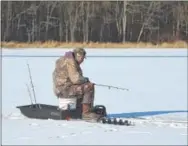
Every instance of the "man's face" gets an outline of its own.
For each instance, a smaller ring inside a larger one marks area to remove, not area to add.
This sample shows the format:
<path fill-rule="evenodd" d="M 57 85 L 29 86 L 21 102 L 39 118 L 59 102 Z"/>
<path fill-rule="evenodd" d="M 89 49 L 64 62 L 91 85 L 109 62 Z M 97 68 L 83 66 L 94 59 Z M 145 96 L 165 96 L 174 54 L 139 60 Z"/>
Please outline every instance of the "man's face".
<path fill-rule="evenodd" d="M 81 55 L 76 55 L 76 59 L 79 65 L 80 64 L 84 61 L 84 59 L 85 57 Z"/>

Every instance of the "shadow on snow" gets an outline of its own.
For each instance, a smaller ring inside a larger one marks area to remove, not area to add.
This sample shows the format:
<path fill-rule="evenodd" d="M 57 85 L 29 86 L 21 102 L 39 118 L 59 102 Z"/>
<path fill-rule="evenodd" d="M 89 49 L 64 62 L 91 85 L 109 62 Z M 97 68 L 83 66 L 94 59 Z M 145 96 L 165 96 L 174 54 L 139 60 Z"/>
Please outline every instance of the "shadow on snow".
<path fill-rule="evenodd" d="M 177 113 L 188 113 L 188 111 L 184 110 L 178 110 L 176 111 L 151 111 L 137 112 L 123 113 L 118 113 L 110 114 L 106 115 L 109 117 L 120 118 L 137 118 L 147 116 L 152 116 L 164 114 Z"/>

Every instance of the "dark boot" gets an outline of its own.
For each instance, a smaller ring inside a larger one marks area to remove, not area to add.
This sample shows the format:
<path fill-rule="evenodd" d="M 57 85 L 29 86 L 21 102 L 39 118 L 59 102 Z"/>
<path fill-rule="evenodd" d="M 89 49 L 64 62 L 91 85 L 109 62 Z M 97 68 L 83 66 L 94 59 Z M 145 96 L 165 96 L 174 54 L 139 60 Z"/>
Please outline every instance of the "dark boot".
<path fill-rule="evenodd" d="M 101 117 L 101 116 L 95 113 L 91 112 L 91 104 L 82 104 L 82 119 L 88 121 L 92 121 L 97 122 Z"/>

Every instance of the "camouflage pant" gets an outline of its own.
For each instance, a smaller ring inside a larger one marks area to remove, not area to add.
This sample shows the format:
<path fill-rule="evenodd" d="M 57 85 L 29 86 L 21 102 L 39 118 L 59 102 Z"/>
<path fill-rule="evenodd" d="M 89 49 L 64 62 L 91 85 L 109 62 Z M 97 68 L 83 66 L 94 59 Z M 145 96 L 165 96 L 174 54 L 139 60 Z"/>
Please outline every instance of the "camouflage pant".
<path fill-rule="evenodd" d="M 61 98 L 66 98 L 70 96 L 81 95 L 82 99 L 83 97 L 82 103 L 86 103 L 91 104 L 93 105 L 94 99 L 94 85 L 92 85 L 92 84 L 88 82 L 89 83 L 85 83 L 80 85 L 73 85 L 66 90 L 66 91 L 62 89 L 62 91 L 61 92 L 65 94 L 61 94 L 64 96 L 58 96 Z"/>

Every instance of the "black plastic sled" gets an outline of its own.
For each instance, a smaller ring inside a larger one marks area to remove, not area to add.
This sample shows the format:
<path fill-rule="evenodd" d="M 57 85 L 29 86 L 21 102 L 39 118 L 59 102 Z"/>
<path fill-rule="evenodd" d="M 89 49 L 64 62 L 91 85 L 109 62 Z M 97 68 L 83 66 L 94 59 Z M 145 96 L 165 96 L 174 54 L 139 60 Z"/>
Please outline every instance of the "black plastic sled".
<path fill-rule="evenodd" d="M 19 106 L 16 107 L 19 109 L 20 109 L 21 113 L 25 116 L 29 118 L 36 119 L 46 119 L 61 120 L 80 119 L 82 119 L 82 112 L 81 101 L 77 100 L 77 104 L 76 109 L 64 110 L 59 109 L 59 107 L 58 106 L 43 104 L 34 104 Z M 128 126 L 132 126 L 133 125 L 130 121 L 126 120 L 124 121 L 121 119 L 117 120 L 116 118 L 107 118 L 107 116 L 106 107 L 103 105 L 95 105 L 92 110 L 92 112 L 96 113 L 100 115 L 101 115 L 101 119 L 98 122 L 105 124 L 124 125 Z"/>
<path fill-rule="evenodd" d="M 58 106 L 49 105 L 45 104 L 34 104 L 19 106 L 16 107 L 19 109 L 20 109 L 21 113 L 25 116 L 29 118 L 40 119 L 51 119 L 58 120 L 75 119 L 82 119 L 82 114 L 81 101 L 77 100 L 77 104 L 76 109 L 72 110 L 62 110 L 58 108 Z M 97 105 L 91 110 L 94 112 L 101 115 L 103 117 L 105 117 L 107 115 L 106 111 L 106 107 L 102 105 Z"/>

